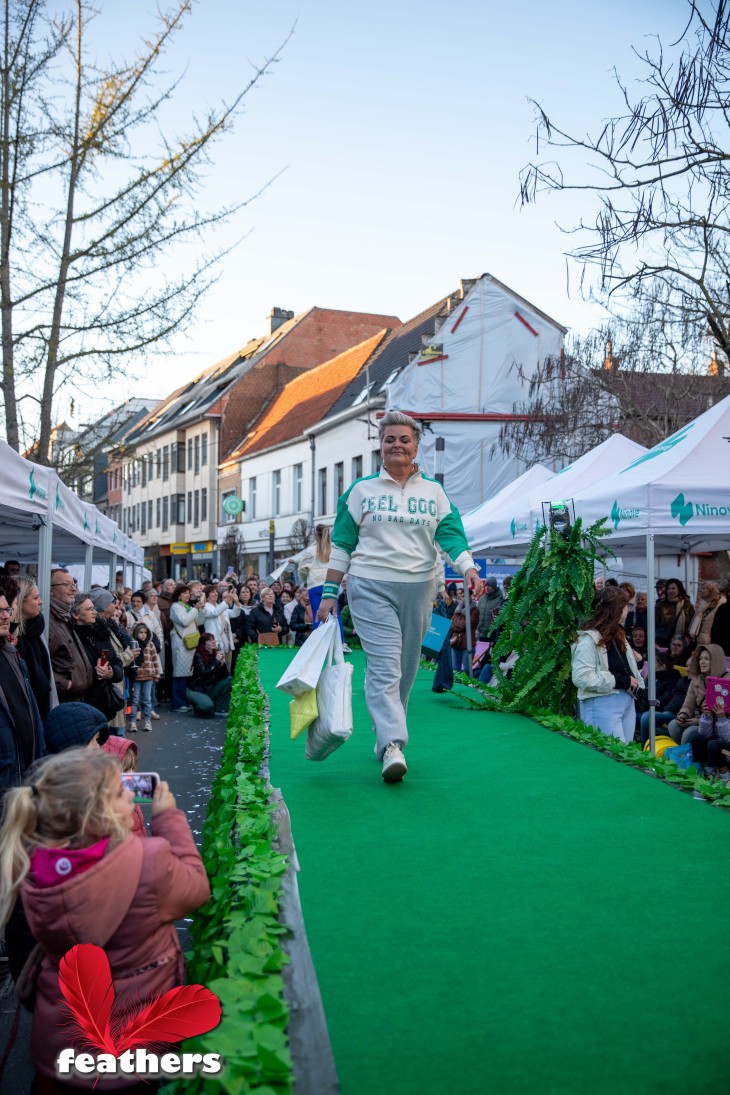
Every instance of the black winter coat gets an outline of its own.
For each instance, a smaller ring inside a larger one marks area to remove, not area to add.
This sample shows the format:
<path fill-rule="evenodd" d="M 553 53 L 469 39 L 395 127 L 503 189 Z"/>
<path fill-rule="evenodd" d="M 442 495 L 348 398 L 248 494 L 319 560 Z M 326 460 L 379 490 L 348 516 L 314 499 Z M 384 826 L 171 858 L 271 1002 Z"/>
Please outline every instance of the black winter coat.
<path fill-rule="evenodd" d="M 15 721 L 16 717 L 27 717 L 23 711 L 14 713 L 9 706 L 4 695 L 0 695 L 0 795 L 9 788 L 16 787 L 22 783 L 27 768 L 20 743 Z M 14 659 L 22 677 L 33 722 L 32 730 L 33 738 L 33 760 L 37 759 L 45 754 L 45 745 L 41 720 L 31 686 L 28 671 L 22 659 L 18 657 L 16 649 L 11 646 L 7 651 L 0 649 L 0 656 Z"/>
<path fill-rule="evenodd" d="M 229 676 L 228 670 L 225 663 L 214 659 L 206 664 L 200 653 L 196 651 L 194 655 L 190 688 L 193 691 L 209 694 L 216 682 Z"/>
<path fill-rule="evenodd" d="M 110 719 L 114 717 L 119 709 L 112 709 L 108 702 L 106 686 L 109 682 L 117 685 L 123 680 L 124 672 L 121 660 L 114 650 L 108 626 L 103 620 L 99 619 L 91 626 L 74 625 L 74 629 L 80 640 L 94 672 L 94 678 L 91 686 L 83 697 L 83 701 L 97 708 Z M 99 680 L 96 676 L 95 667 L 103 651 L 107 652 L 109 664 L 113 672 L 106 682 Z M 122 694 L 124 689 L 118 689 Z"/>
<path fill-rule="evenodd" d="M 261 604 L 253 608 L 248 618 L 250 631 L 253 642 L 259 634 L 272 633 L 272 623 L 278 623 L 282 629 L 279 633 L 280 638 L 289 633 L 289 626 L 286 621 L 283 611 L 274 604 L 273 609 L 273 615 L 266 610 Z"/>
<path fill-rule="evenodd" d="M 19 655 L 25 663 L 41 718 L 45 722 L 51 707 L 53 678 L 49 651 L 43 636 L 45 625 L 43 614 L 26 622 L 23 635 L 18 637 L 16 648 Z"/>

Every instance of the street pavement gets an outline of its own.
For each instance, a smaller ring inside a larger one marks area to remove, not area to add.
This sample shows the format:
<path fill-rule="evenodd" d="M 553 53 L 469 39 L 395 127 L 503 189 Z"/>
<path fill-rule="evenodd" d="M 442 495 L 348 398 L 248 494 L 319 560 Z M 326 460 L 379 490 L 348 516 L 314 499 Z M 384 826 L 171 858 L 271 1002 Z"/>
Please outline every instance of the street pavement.
<path fill-rule="evenodd" d="M 138 745 L 138 771 L 155 771 L 168 782 L 179 807 L 186 811 L 195 839 L 199 845 L 212 781 L 219 766 L 225 737 L 226 719 L 213 716 L 209 719 L 199 719 L 190 714 L 172 714 L 166 706 L 159 706 L 160 721 L 153 721 L 151 733 L 140 730 L 131 735 Z M 3 969 L 4 963 L 0 965 L 0 1059 L 4 1054 L 9 1041 L 15 1030 L 13 1041 L 0 1084 L 0 1095 L 28 1095 L 34 1075 L 28 1059 L 31 1022 L 31 1015 L 22 1008 L 17 1016 L 17 1001 L 12 984 Z M 183 950 L 189 949 L 188 919 L 176 924 Z M 149 823 L 150 807 L 143 806 L 144 819 Z"/>

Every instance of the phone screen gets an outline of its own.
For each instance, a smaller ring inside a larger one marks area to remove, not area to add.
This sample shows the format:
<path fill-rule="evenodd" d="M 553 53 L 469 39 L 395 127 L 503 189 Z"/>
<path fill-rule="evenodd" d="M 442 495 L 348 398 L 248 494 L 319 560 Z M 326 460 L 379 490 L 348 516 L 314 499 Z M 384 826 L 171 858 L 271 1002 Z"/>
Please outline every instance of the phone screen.
<path fill-rule="evenodd" d="M 148 803 L 152 800 L 155 789 L 159 782 L 159 775 L 155 772 L 130 772 L 126 773 L 122 773 L 122 781 L 125 786 L 134 792 L 134 803 Z"/>

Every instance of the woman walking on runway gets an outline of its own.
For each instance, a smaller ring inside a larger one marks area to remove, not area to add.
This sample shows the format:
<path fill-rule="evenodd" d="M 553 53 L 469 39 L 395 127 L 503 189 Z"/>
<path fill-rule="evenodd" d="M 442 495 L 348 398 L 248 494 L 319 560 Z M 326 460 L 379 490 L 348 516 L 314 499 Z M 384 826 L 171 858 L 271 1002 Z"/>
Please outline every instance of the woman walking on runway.
<path fill-rule="evenodd" d="M 460 516 L 439 483 L 423 475 L 415 462 L 421 431 L 416 421 L 395 409 L 386 413 L 380 423 L 380 441 L 383 464 L 379 474 L 357 479 L 339 499 L 332 537 L 332 550 L 317 619 L 323 622 L 334 609 L 343 574 L 348 574 L 348 601 L 356 630 L 367 655 L 366 700 L 376 734 L 376 751 L 382 762 L 382 777 L 387 782 L 401 781 L 407 770 L 404 751 L 409 739 L 406 719 L 408 700 L 417 672 L 422 641 L 429 626 L 440 563 L 436 544 L 450 557 L 455 568 L 464 576 L 475 602 L 480 597 L 482 584 L 468 546 Z"/>

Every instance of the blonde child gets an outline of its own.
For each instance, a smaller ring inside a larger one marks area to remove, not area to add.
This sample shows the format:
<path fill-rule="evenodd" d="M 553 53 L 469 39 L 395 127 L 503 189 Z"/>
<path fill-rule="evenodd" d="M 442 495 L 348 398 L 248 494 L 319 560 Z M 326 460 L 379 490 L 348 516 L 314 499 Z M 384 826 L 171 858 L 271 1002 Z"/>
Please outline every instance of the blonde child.
<path fill-rule="evenodd" d="M 122 773 L 133 772 L 137 770 L 138 748 L 136 742 L 131 739 L 110 735 L 99 748 L 115 757 L 121 765 Z M 132 830 L 133 835 L 144 838 L 148 835 L 141 807 L 136 803 L 133 808 L 132 821 Z"/>
<path fill-rule="evenodd" d="M 120 763 L 101 749 L 72 748 L 38 762 L 25 784 L 6 793 L 0 839 L 0 929 L 4 925 L 20 892 L 30 929 L 45 951 L 37 981 L 30 1054 L 38 1073 L 40 1095 L 61 1090 L 54 1064 L 61 1050 L 76 1043 L 63 1022 L 67 1011 L 59 989 L 58 970 L 61 957 L 77 943 L 91 943 L 104 948 L 110 963 L 117 1005 L 132 1010 L 148 997 L 183 983 L 184 963 L 174 921 L 188 915 L 207 901 L 211 890 L 184 812 L 178 809 L 166 781 L 157 786 L 152 803 L 152 839 L 131 839 L 133 794 L 122 786 Z M 76 1075 L 72 1086 L 92 1090 L 99 1077 Z M 136 1087 L 137 1079 L 130 1075 L 127 1080 L 116 1076 L 112 1088 Z"/>

